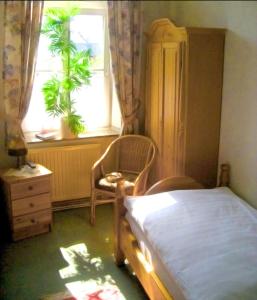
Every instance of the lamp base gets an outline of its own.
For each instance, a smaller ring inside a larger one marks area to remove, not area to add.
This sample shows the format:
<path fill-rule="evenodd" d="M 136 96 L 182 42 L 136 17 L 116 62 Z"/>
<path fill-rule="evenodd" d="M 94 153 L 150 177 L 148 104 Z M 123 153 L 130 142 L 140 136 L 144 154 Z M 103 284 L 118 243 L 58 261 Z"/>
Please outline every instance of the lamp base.
<path fill-rule="evenodd" d="M 22 165 L 24 165 L 25 161 L 25 157 L 27 153 L 27 149 L 25 148 L 21 148 L 23 149 L 8 149 L 8 155 L 13 156 L 15 156 L 17 158 L 16 167 L 17 169 L 21 169 Z"/>
<path fill-rule="evenodd" d="M 25 164 L 25 156 L 17 156 L 16 167 L 17 169 L 21 169 Z"/>

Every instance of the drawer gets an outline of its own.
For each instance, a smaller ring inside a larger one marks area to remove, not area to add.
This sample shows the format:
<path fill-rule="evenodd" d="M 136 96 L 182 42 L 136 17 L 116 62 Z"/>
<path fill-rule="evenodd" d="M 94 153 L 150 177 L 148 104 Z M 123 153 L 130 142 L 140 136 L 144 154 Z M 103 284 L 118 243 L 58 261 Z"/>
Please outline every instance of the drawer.
<path fill-rule="evenodd" d="M 25 227 L 28 227 L 40 224 L 46 223 L 50 224 L 52 220 L 52 214 L 50 209 L 46 210 L 45 210 L 34 213 L 16 217 L 13 218 L 13 231 L 15 231 Z"/>
<path fill-rule="evenodd" d="M 33 226 L 27 227 L 22 228 L 12 233 L 12 237 L 14 241 L 20 240 L 26 238 L 36 235 L 48 232 L 50 231 L 50 225 L 48 224 L 44 224 L 38 224 Z"/>
<path fill-rule="evenodd" d="M 10 188 L 11 196 L 11 200 L 28 197 L 30 196 L 37 195 L 42 193 L 46 193 L 50 192 L 50 179 L 49 177 L 43 178 L 42 177 L 37 179 L 24 182 L 15 183 L 11 184 Z"/>
<path fill-rule="evenodd" d="M 20 199 L 13 201 L 12 202 L 12 216 L 14 217 L 39 211 L 42 210 L 51 208 L 50 195 L 49 193 L 45 194 L 39 194 L 39 195 L 26 198 Z"/>

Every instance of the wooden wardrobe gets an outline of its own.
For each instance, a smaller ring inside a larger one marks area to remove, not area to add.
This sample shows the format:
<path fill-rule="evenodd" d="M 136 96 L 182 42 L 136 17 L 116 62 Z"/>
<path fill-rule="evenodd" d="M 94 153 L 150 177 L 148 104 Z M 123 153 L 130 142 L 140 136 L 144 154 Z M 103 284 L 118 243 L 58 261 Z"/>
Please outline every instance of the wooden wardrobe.
<path fill-rule="evenodd" d="M 224 50 L 225 29 L 176 27 L 169 19 L 160 19 L 153 22 L 147 35 L 146 89 L 146 135 L 152 138 L 158 148 L 158 155 L 150 175 L 150 184 L 162 178 L 169 176 L 187 175 L 192 177 L 208 187 L 216 186 L 217 175 L 222 95 Z"/>

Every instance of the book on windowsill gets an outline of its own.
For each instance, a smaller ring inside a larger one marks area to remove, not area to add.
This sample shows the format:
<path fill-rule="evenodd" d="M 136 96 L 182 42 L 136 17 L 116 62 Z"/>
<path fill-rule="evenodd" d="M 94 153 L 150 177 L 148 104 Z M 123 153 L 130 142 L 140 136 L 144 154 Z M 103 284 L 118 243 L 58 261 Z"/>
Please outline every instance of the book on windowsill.
<path fill-rule="evenodd" d="M 34 135 L 39 139 L 44 140 L 51 140 L 56 138 L 56 133 L 54 132 L 49 132 L 45 133 L 38 133 Z"/>

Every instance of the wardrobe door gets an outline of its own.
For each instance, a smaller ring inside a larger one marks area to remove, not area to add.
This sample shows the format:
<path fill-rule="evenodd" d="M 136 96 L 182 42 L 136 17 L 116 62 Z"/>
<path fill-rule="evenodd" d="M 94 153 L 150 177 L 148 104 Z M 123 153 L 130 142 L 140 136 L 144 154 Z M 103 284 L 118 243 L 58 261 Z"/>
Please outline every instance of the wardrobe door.
<path fill-rule="evenodd" d="M 181 83 L 182 85 L 182 47 L 180 43 L 174 42 L 166 42 L 162 43 L 163 61 L 163 87 L 162 108 L 163 110 L 161 114 L 162 116 L 161 125 L 162 137 L 160 145 L 160 154 L 162 162 L 162 172 L 161 176 L 164 177 L 175 175 L 181 175 L 183 172 L 183 163 L 182 159 L 183 155 L 183 149 L 181 149 L 183 135 L 181 131 L 181 128 L 183 121 L 182 111 L 183 99 L 181 94 L 182 90 Z"/>
<path fill-rule="evenodd" d="M 219 143 L 222 89 L 223 60 L 224 48 L 224 29 L 176 27 L 169 19 L 160 19 L 153 22 L 148 33 L 148 43 L 146 95 L 146 134 L 152 138 L 158 149 L 155 165 L 151 168 L 149 185 L 167 176 L 190 176 L 208 187 L 213 187 L 216 183 Z"/>
<path fill-rule="evenodd" d="M 162 97 L 163 81 L 163 63 L 162 50 L 161 43 L 152 43 L 148 46 L 147 69 L 147 82 L 146 113 L 147 117 L 146 128 L 146 134 L 151 137 L 157 147 L 157 157 L 154 164 L 153 169 L 152 176 L 150 180 L 151 183 L 155 182 L 161 175 L 161 169 L 162 163 L 160 154 L 160 148 L 162 144 L 163 138 L 162 139 L 163 129 L 163 102 L 161 101 Z"/>

